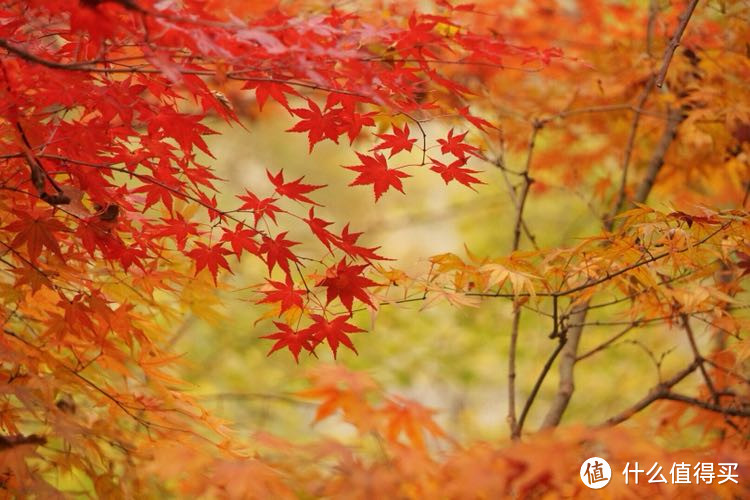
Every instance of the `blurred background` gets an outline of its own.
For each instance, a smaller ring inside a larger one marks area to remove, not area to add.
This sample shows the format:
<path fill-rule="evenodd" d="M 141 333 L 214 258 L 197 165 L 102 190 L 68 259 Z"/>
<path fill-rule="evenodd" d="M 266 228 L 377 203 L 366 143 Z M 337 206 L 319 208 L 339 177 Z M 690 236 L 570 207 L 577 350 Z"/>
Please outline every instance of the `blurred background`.
<path fill-rule="evenodd" d="M 216 166 L 217 174 L 227 180 L 219 206 L 235 206 L 234 196 L 250 188 L 260 196 L 274 192 L 265 172 L 283 169 L 287 181 L 304 175 L 307 183 L 328 185 L 312 197 L 324 204 L 315 215 L 335 222 L 334 233 L 350 222 L 352 231 L 364 231 L 363 246 L 381 246 L 380 254 L 396 259 L 392 266 L 407 270 L 426 266 L 428 257 L 450 251 L 466 258 L 466 249 L 476 256 L 503 256 L 511 251 L 514 210 L 502 172 L 489 163 L 473 160 L 485 184 L 476 186 L 476 192 L 459 185 L 445 186 L 441 178 L 423 167 L 410 169 L 414 176 L 405 180 L 406 195 L 390 190 L 375 204 L 371 186 L 347 187 L 356 174 L 341 167 L 358 163 L 352 149 L 324 141 L 308 157 L 306 135 L 285 133 L 292 123 L 283 111 L 268 106 L 261 115 L 252 115 L 246 130 L 217 122 L 211 125 L 221 134 L 210 137 L 209 146 L 219 160 L 203 158 Z M 424 310 L 421 302 L 384 306 L 374 315 L 367 311 L 355 312 L 354 321 L 368 332 L 352 336 L 360 355 L 340 348 L 337 363 L 369 373 L 386 391 L 408 397 L 437 410 L 436 420 L 458 441 L 507 438 L 507 359 L 512 303 L 504 299 L 486 299 L 476 308 L 452 306 L 441 301 Z M 292 441 L 309 439 L 316 432 L 346 440 L 354 430 L 333 417 L 311 426 L 316 406 L 294 394 L 307 386 L 303 375 L 312 367 L 334 361 L 329 349 L 318 349 L 318 358 L 302 353 L 299 366 L 286 349 L 266 357 L 273 342 L 259 338 L 274 331 L 270 318 L 256 323 L 268 308 L 253 304 L 261 295 L 247 285 L 262 282 L 264 263 L 247 259 L 238 264 L 232 256 L 234 273 L 217 297 L 196 297 L 195 306 L 169 342 L 177 352 L 184 353 L 183 376 L 195 385 L 191 392 L 201 397 L 207 407 L 234 423 L 234 430 L 245 436 L 261 431 L 276 433 Z M 596 423 L 630 405 L 655 381 L 655 361 L 643 351 L 644 344 L 658 355 L 677 347 L 645 331 L 640 345 L 625 341 L 588 359 L 589 377 L 576 379 L 577 390 L 564 421 Z M 553 169 L 539 173 L 526 210 L 526 219 L 542 248 L 576 243 L 578 238 L 601 231 L 601 220 L 592 208 L 592 186 L 581 182 L 579 190 L 564 187 Z M 549 339 L 550 317 L 528 312 L 523 313 L 518 361 L 518 390 L 523 402 L 556 341 Z M 552 368 L 529 419 L 529 430 L 535 429 L 556 389 L 556 368 Z M 581 345 L 581 354 L 613 335 L 613 326 L 591 326 Z M 295 241 L 305 237 L 299 220 L 280 214 L 279 223 Z M 523 151 L 506 155 L 506 166 L 519 170 L 526 158 Z M 427 132 L 432 137 L 444 137 L 448 129 L 436 121 Z M 367 143 L 354 144 L 360 152 L 370 148 Z M 420 162 L 421 153 L 414 150 L 414 163 Z M 670 368 L 669 354 L 665 355 L 664 368 Z M 539 306 L 549 312 L 551 306 L 542 301 Z M 611 319 L 614 312 L 610 306 L 605 316 Z M 593 312 L 590 322 L 603 318 Z"/>

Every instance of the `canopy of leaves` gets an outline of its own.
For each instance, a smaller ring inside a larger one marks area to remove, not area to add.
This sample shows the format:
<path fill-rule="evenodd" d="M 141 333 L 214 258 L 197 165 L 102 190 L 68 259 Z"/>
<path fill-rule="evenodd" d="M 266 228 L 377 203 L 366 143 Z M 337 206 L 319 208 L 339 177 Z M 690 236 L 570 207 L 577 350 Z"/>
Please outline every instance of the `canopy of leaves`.
<path fill-rule="evenodd" d="M 729 462 L 738 464 L 740 481 L 697 484 L 685 495 L 743 497 L 750 485 L 747 283 L 750 266 L 750 22 L 750 7 L 744 1 L 651 3 L 564 2 L 386 3 L 248 2 L 225 0 L 35 0 L 0 4 L 0 233 L 0 489 L 9 496 L 139 498 L 176 494 L 193 498 L 396 497 L 427 498 L 572 496 L 585 493 L 577 474 L 582 460 L 596 454 L 615 462 Z M 502 399 L 507 411 L 494 424 L 508 427 L 509 442 L 463 443 L 444 429 L 435 410 L 381 388 L 369 375 L 321 363 L 295 398 L 316 403 L 315 422 L 338 418 L 354 430 L 360 445 L 325 438 L 302 444 L 260 434 L 245 440 L 198 399 L 175 371 L 182 357 L 175 352 L 176 326 L 188 313 L 210 318 L 229 274 L 247 261 L 263 271 L 262 278 L 235 290 L 266 311 L 257 317 L 269 356 L 367 355 L 356 343 L 367 335 L 362 313 L 403 306 L 415 318 L 427 308 L 510 305 L 507 324 L 497 325 L 508 354 L 495 365 L 507 367 Z M 417 207 L 430 201 L 410 195 L 410 182 L 429 176 L 472 195 L 498 179 L 508 191 L 501 222 L 478 229 L 486 239 L 504 230 L 508 244 L 485 254 L 445 252 L 403 267 L 346 218 L 333 220 L 324 207 L 343 189 L 356 191 L 371 211 L 391 195 Z M 208 137 L 227 124 L 249 129 L 274 112 L 292 120 L 287 132 L 306 138 L 306 154 L 329 142 L 350 151 L 347 186 L 332 186 L 334 164 L 314 165 L 301 178 L 274 164 L 261 166 L 271 191 L 250 186 L 231 200 L 224 195 L 232 188 L 219 177 Z M 588 360 L 626 341 L 640 347 L 655 368 L 656 378 L 638 399 L 623 401 L 604 420 L 560 427 Z M 572 237 L 538 235 L 528 207 L 556 191 L 582 198 L 595 223 Z M 687 451 L 663 448 L 625 428 L 631 421 L 663 437 L 700 433 L 700 443 Z M 517 382 L 518 356 L 524 341 L 543 346 L 527 384 Z M 635 491 L 613 480 L 611 496 L 674 495 L 671 485 L 648 484 Z M 644 332 L 663 338 L 671 347 L 657 353 Z M 523 328 L 530 315 L 540 328 Z"/>

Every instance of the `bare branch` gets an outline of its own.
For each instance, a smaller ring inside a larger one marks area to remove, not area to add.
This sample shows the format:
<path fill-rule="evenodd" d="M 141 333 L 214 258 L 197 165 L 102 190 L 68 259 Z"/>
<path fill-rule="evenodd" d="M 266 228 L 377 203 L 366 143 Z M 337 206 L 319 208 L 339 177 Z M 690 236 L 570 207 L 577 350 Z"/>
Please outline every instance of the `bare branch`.
<path fill-rule="evenodd" d="M 684 403 L 701 408 L 701 409 L 721 414 L 725 416 L 732 416 L 750 418 L 750 408 L 735 408 L 723 406 L 716 404 L 705 402 L 695 398 L 671 392 L 669 392 L 660 398 L 662 399 L 682 402 Z"/>
<path fill-rule="evenodd" d="M 531 166 L 537 136 L 543 125 L 542 121 L 536 120 L 532 124 L 532 132 L 529 141 L 527 157 L 525 167 L 521 174 L 523 178 L 523 183 L 521 189 L 521 193 L 517 203 L 514 230 L 514 237 L 512 251 L 518 250 L 520 245 L 521 227 L 523 220 L 523 213 L 529 190 L 533 180 L 529 175 L 529 171 Z"/>
<path fill-rule="evenodd" d="M 708 373 L 704 365 L 704 359 L 698 349 L 693 330 L 689 322 L 689 317 L 683 313 L 682 318 L 683 323 L 695 361 L 698 362 L 698 367 L 711 394 L 714 402 L 718 404 L 719 400 L 719 396 L 711 378 Z"/>
<path fill-rule="evenodd" d="M 613 426 L 625 421 L 644 409 L 659 399 L 664 399 L 669 393 L 670 389 L 688 376 L 697 368 L 699 363 L 695 359 L 692 363 L 669 379 L 659 383 L 655 386 L 639 401 L 626 410 L 606 420 L 601 426 Z"/>
<path fill-rule="evenodd" d="M 649 162 L 645 175 L 634 197 L 634 201 L 640 203 L 644 203 L 648 197 L 657 176 L 663 165 L 665 156 L 677 133 L 678 126 L 685 118 L 681 109 L 669 109 L 667 124 Z"/>
<path fill-rule="evenodd" d="M 655 79 L 652 75 L 649 79 L 640 94 L 636 105 L 637 110 L 634 114 L 632 120 L 629 134 L 623 158 L 623 162 L 621 168 L 621 178 L 617 197 L 609 217 L 605 224 L 605 228 L 610 232 L 615 224 L 615 217 L 620 211 L 625 200 L 629 166 L 641 117 L 641 111 L 654 85 Z"/>
<path fill-rule="evenodd" d="M 520 436 L 527 416 L 541 386 L 550 370 L 552 365 L 564 347 L 567 341 L 567 336 L 563 333 L 562 335 L 558 335 L 559 339 L 558 345 L 552 352 L 545 363 L 539 375 L 536 380 L 531 392 L 528 397 L 520 415 L 517 426 L 517 434 Z"/>
<path fill-rule="evenodd" d="M 34 434 L 26 435 L 17 435 L 5 435 L 7 436 L 0 435 L 0 452 L 17 446 L 28 445 L 44 445 L 47 441 L 45 437 Z"/>
<path fill-rule="evenodd" d="M 507 419 L 511 432 L 511 439 L 517 439 L 520 435 L 520 429 L 517 423 L 516 418 L 515 396 L 516 390 L 515 384 L 516 376 L 516 360 L 517 344 L 519 331 L 521 311 L 520 307 L 514 307 L 510 338 L 509 354 L 508 361 L 508 412 Z"/>
<path fill-rule="evenodd" d="M 611 345 L 619 339 L 638 326 L 640 322 L 634 322 L 626 327 L 621 331 L 613 336 L 609 339 L 576 358 L 576 362 L 581 361 L 602 351 Z"/>
<path fill-rule="evenodd" d="M 558 390 L 552 403 L 543 421 L 542 428 L 548 428 L 558 425 L 575 389 L 573 372 L 576 362 L 577 350 L 583 328 L 583 325 L 570 328 L 567 334 L 567 341 L 562 348 L 562 354 L 559 364 L 559 372 L 560 376 L 558 384 Z M 570 317 L 574 323 L 584 323 L 587 312 L 587 308 L 588 302 L 574 308 Z"/>
<path fill-rule="evenodd" d="M 515 305 L 513 316 L 510 339 L 508 366 L 508 413 L 507 417 L 511 432 L 511 439 L 519 439 L 521 429 L 516 420 L 515 394 L 516 390 L 515 382 L 516 376 L 516 356 L 521 314 L 522 309 Z M 529 141 L 527 156 L 525 166 L 522 172 L 523 180 L 522 190 L 517 202 L 512 251 L 519 250 L 521 233 L 523 221 L 523 213 L 530 186 L 533 181 L 529 174 L 538 132 L 543 126 L 542 122 L 534 119 L 532 131 Z"/>
<path fill-rule="evenodd" d="M 680 22 L 665 51 L 661 68 L 656 79 L 656 86 L 661 88 L 666 77 L 667 72 L 674 53 L 680 42 L 680 40 L 695 9 L 699 0 L 692 0 L 686 8 L 681 17 Z"/>

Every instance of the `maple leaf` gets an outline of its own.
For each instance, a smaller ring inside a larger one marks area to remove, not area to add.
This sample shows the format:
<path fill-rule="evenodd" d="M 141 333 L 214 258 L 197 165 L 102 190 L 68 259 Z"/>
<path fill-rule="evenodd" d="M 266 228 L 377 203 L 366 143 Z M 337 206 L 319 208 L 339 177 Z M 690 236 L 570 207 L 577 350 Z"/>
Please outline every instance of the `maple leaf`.
<path fill-rule="evenodd" d="M 462 167 L 467 163 L 467 158 L 459 158 L 448 165 L 444 164 L 437 160 L 430 158 L 434 165 L 429 169 L 440 174 L 446 184 L 454 180 L 472 189 L 474 189 L 470 184 L 484 184 L 484 182 L 470 174 L 478 173 L 478 171 Z"/>
<path fill-rule="evenodd" d="M 171 236 L 175 238 L 177 242 L 177 248 L 183 251 L 186 241 L 189 235 L 198 236 L 198 224 L 187 220 L 179 213 L 175 213 L 176 217 L 163 220 L 164 224 L 163 226 L 155 226 L 154 229 L 153 236 L 158 237 L 167 237 Z"/>
<path fill-rule="evenodd" d="M 372 156 L 362 154 L 357 151 L 357 155 L 362 163 L 355 166 L 346 166 L 346 168 L 360 173 L 349 185 L 367 185 L 372 184 L 376 201 L 392 186 L 403 194 L 404 193 L 401 179 L 410 177 L 410 175 L 398 169 L 388 168 L 387 162 L 385 158 L 382 154 L 376 153 Z"/>
<path fill-rule="evenodd" d="M 41 254 L 42 248 L 47 248 L 56 254 L 59 258 L 63 258 L 55 233 L 70 231 L 63 223 L 55 218 L 39 215 L 16 212 L 20 219 L 2 228 L 6 231 L 17 233 L 10 244 L 11 247 L 16 248 L 25 242 L 29 258 L 32 262 L 36 262 Z"/>
<path fill-rule="evenodd" d="M 392 127 L 394 134 L 374 134 L 384 141 L 370 150 L 370 151 L 374 151 L 391 148 L 389 158 L 401 151 L 406 151 L 411 152 L 413 146 L 417 139 L 409 139 L 410 132 L 408 124 L 404 124 L 404 128 L 400 129 L 394 124 Z"/>
<path fill-rule="evenodd" d="M 279 207 L 273 203 L 278 199 L 270 197 L 262 199 L 250 191 L 246 191 L 246 195 L 238 195 L 237 197 L 244 202 L 238 210 L 248 210 L 253 212 L 256 226 L 260 219 L 267 216 L 276 224 L 276 213 L 283 212 Z"/>
<path fill-rule="evenodd" d="M 284 323 L 273 321 L 279 331 L 275 333 L 263 336 L 261 338 L 277 340 L 266 356 L 270 356 L 273 352 L 286 347 L 291 351 L 297 363 L 299 363 L 299 355 L 302 349 L 312 352 L 313 348 L 311 341 L 311 331 L 309 328 L 298 331 L 293 330 L 290 326 Z"/>
<path fill-rule="evenodd" d="M 313 420 L 317 422 L 331 415 L 338 410 L 342 411 L 344 420 L 352 424 L 365 433 L 375 429 L 376 411 L 368 402 L 373 392 L 377 390 L 377 384 L 366 373 L 352 371 L 339 364 L 333 365 L 319 365 L 307 375 L 313 386 L 307 389 L 295 393 L 302 398 L 321 400 Z"/>
<path fill-rule="evenodd" d="M 365 247 L 356 245 L 356 243 L 363 233 L 359 232 L 349 233 L 349 224 L 346 224 L 343 229 L 339 237 L 337 237 L 332 240 L 333 244 L 351 257 L 356 258 L 360 258 L 367 261 L 374 260 L 391 260 L 374 253 L 381 247 Z"/>
<path fill-rule="evenodd" d="M 428 432 L 437 438 L 446 436 L 444 430 L 438 426 L 432 417 L 434 411 L 418 403 L 398 397 L 392 397 L 381 411 L 386 415 L 388 419 L 386 437 L 392 442 L 396 442 L 399 436 L 403 432 L 415 447 L 421 450 L 425 449 L 423 430 Z"/>
<path fill-rule="evenodd" d="M 308 329 L 311 337 L 316 345 L 326 340 L 333 353 L 335 360 L 337 355 L 337 350 L 340 343 L 344 345 L 357 354 L 357 351 L 348 335 L 366 331 L 347 322 L 351 319 L 351 315 L 344 315 L 336 316 L 333 320 L 329 321 L 323 316 L 316 314 L 309 315 L 314 322 Z"/>
<path fill-rule="evenodd" d="M 260 290 L 266 296 L 256 302 L 257 304 L 268 303 L 280 303 L 280 308 L 279 315 L 288 310 L 294 307 L 303 308 L 303 298 L 307 292 L 303 289 L 295 289 L 294 282 L 288 274 L 284 282 L 267 280 L 267 284 L 271 286 L 272 290 Z"/>
<path fill-rule="evenodd" d="M 288 274 L 290 273 L 289 261 L 299 262 L 298 258 L 288 249 L 300 243 L 285 239 L 287 232 L 282 232 L 274 238 L 269 237 L 264 235 L 259 250 L 260 254 L 266 254 L 266 262 L 270 273 L 276 264 Z"/>
<path fill-rule="evenodd" d="M 293 96 L 299 95 L 295 89 L 289 85 L 281 83 L 271 82 L 260 82 L 248 81 L 243 87 L 243 89 L 255 89 L 256 101 L 261 112 L 269 96 L 271 97 L 288 110 L 291 109 L 285 94 L 295 95 Z"/>
<path fill-rule="evenodd" d="M 323 286 L 327 288 L 327 304 L 338 297 L 351 314 L 354 297 L 365 303 L 373 307 L 373 305 L 365 289 L 366 287 L 375 286 L 378 284 L 368 278 L 361 276 L 362 271 L 368 266 L 367 264 L 359 265 L 349 265 L 344 257 L 338 264 L 327 269 L 325 277 L 318 282 L 316 286 Z"/>
<path fill-rule="evenodd" d="M 341 135 L 338 114 L 335 109 L 325 114 L 313 100 L 307 99 L 308 108 L 295 108 L 291 110 L 293 114 L 303 119 L 286 131 L 293 132 L 308 132 L 309 152 L 311 152 L 316 144 L 326 138 L 338 143 L 338 137 Z"/>
<path fill-rule="evenodd" d="M 216 285 L 217 282 L 217 275 L 219 268 L 224 268 L 231 272 L 229 265 L 225 256 L 231 252 L 220 244 L 212 245 L 208 245 L 199 241 L 196 243 L 197 247 L 186 254 L 194 259 L 196 268 L 195 272 L 196 276 L 202 269 L 207 268 L 210 272 Z"/>
<path fill-rule="evenodd" d="M 312 206 L 309 211 L 308 218 L 304 219 L 310 228 L 310 229 L 320 242 L 324 244 L 329 251 L 331 250 L 331 242 L 335 242 L 336 236 L 325 228 L 332 224 L 332 223 L 315 216 L 314 209 Z"/>
<path fill-rule="evenodd" d="M 318 206 L 321 206 L 309 198 L 304 194 L 326 187 L 326 185 L 319 185 L 305 184 L 301 182 L 304 178 L 304 176 L 292 181 L 285 183 L 282 169 L 278 174 L 274 175 L 267 170 L 266 172 L 269 179 L 275 187 L 278 194 L 285 197 L 298 201 L 307 203 Z"/>
<path fill-rule="evenodd" d="M 227 228 L 222 228 L 223 233 L 222 236 L 221 241 L 230 243 L 233 252 L 237 257 L 239 259 L 243 250 L 256 255 L 259 253 L 259 248 L 254 238 L 257 236 L 258 232 L 253 229 L 246 228 L 242 223 L 238 222 L 234 230 Z"/>
<path fill-rule="evenodd" d="M 741 278 L 749 274 L 750 274 L 750 255 L 740 251 L 736 252 L 738 259 L 739 257 L 738 266 L 741 270 L 742 268 Z"/>
<path fill-rule="evenodd" d="M 464 132 L 463 134 L 453 135 L 454 128 L 451 128 L 447 135 L 446 139 L 439 138 L 437 141 L 441 146 L 441 153 L 446 154 L 450 153 L 456 157 L 462 159 L 468 154 L 480 157 L 478 148 L 472 145 L 465 143 L 464 140 L 468 132 Z"/>
<path fill-rule="evenodd" d="M 459 114 L 468 120 L 474 125 L 482 131 L 486 131 L 485 128 L 490 128 L 497 129 L 497 127 L 493 125 L 488 121 L 470 114 L 468 105 L 459 109 L 458 110 Z"/>

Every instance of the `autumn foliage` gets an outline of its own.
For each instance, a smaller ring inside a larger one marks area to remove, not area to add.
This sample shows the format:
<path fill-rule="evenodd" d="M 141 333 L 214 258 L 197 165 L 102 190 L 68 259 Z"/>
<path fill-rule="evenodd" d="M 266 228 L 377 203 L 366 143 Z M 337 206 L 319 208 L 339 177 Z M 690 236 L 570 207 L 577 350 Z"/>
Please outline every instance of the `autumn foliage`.
<path fill-rule="evenodd" d="M 0 4 L 0 308 L 0 492 L 4 497 L 92 495 L 103 498 L 205 497 L 234 498 L 526 498 L 589 495 L 577 473 L 584 458 L 602 456 L 619 466 L 637 461 L 737 463 L 739 481 L 694 485 L 643 484 L 635 488 L 615 479 L 606 491 L 614 498 L 651 496 L 740 497 L 750 494 L 750 388 L 747 289 L 750 272 L 750 9 L 745 2 L 517 2 L 501 0 L 462 4 L 440 0 L 429 6 L 400 2 L 247 2 L 224 0 L 12 0 Z M 242 284 L 243 296 L 266 311 L 258 317 L 270 357 L 368 355 L 356 346 L 369 318 L 386 307 L 439 308 L 511 304 L 511 312 L 498 327 L 510 354 L 496 362 L 506 371 L 506 414 L 497 416 L 497 426 L 507 426 L 508 442 L 462 443 L 437 423 L 438 411 L 383 388 L 367 374 L 321 363 L 298 398 L 316 403 L 315 422 L 339 417 L 356 431 L 360 444 L 324 438 L 298 443 L 262 433 L 243 441 L 189 391 L 173 369 L 181 359 L 168 342 L 180 317 L 225 284 L 235 265 L 252 260 L 266 270 L 262 282 Z M 387 196 L 423 204 L 409 193 L 410 181 L 428 175 L 477 193 L 498 178 L 508 189 L 500 224 L 490 229 L 508 235 L 510 245 L 490 255 L 477 254 L 467 240 L 465 252 L 425 255 L 427 265 L 399 266 L 349 220 L 326 220 L 323 209 L 339 188 L 358 190 L 374 211 Z M 292 119 L 288 133 L 306 136 L 309 152 L 328 141 L 351 151 L 349 164 L 317 165 L 300 178 L 271 163 L 264 172 L 273 194 L 249 186 L 228 203 L 207 138 L 224 122 L 248 130 L 274 112 Z M 603 421 L 563 420 L 588 361 L 624 340 L 641 346 L 657 368 L 654 383 Z M 562 241 L 538 233 L 526 208 L 558 191 L 576 194 L 590 209 L 594 225 Z M 517 380 L 517 352 L 530 335 L 541 345 L 530 381 Z M 642 341 L 648 334 L 677 344 L 668 365 Z M 327 185 L 326 173 L 344 167 L 350 186 Z M 680 450 L 681 437 L 698 432 L 700 445 Z M 524 318 L 532 316 L 547 330 L 524 328 Z"/>

